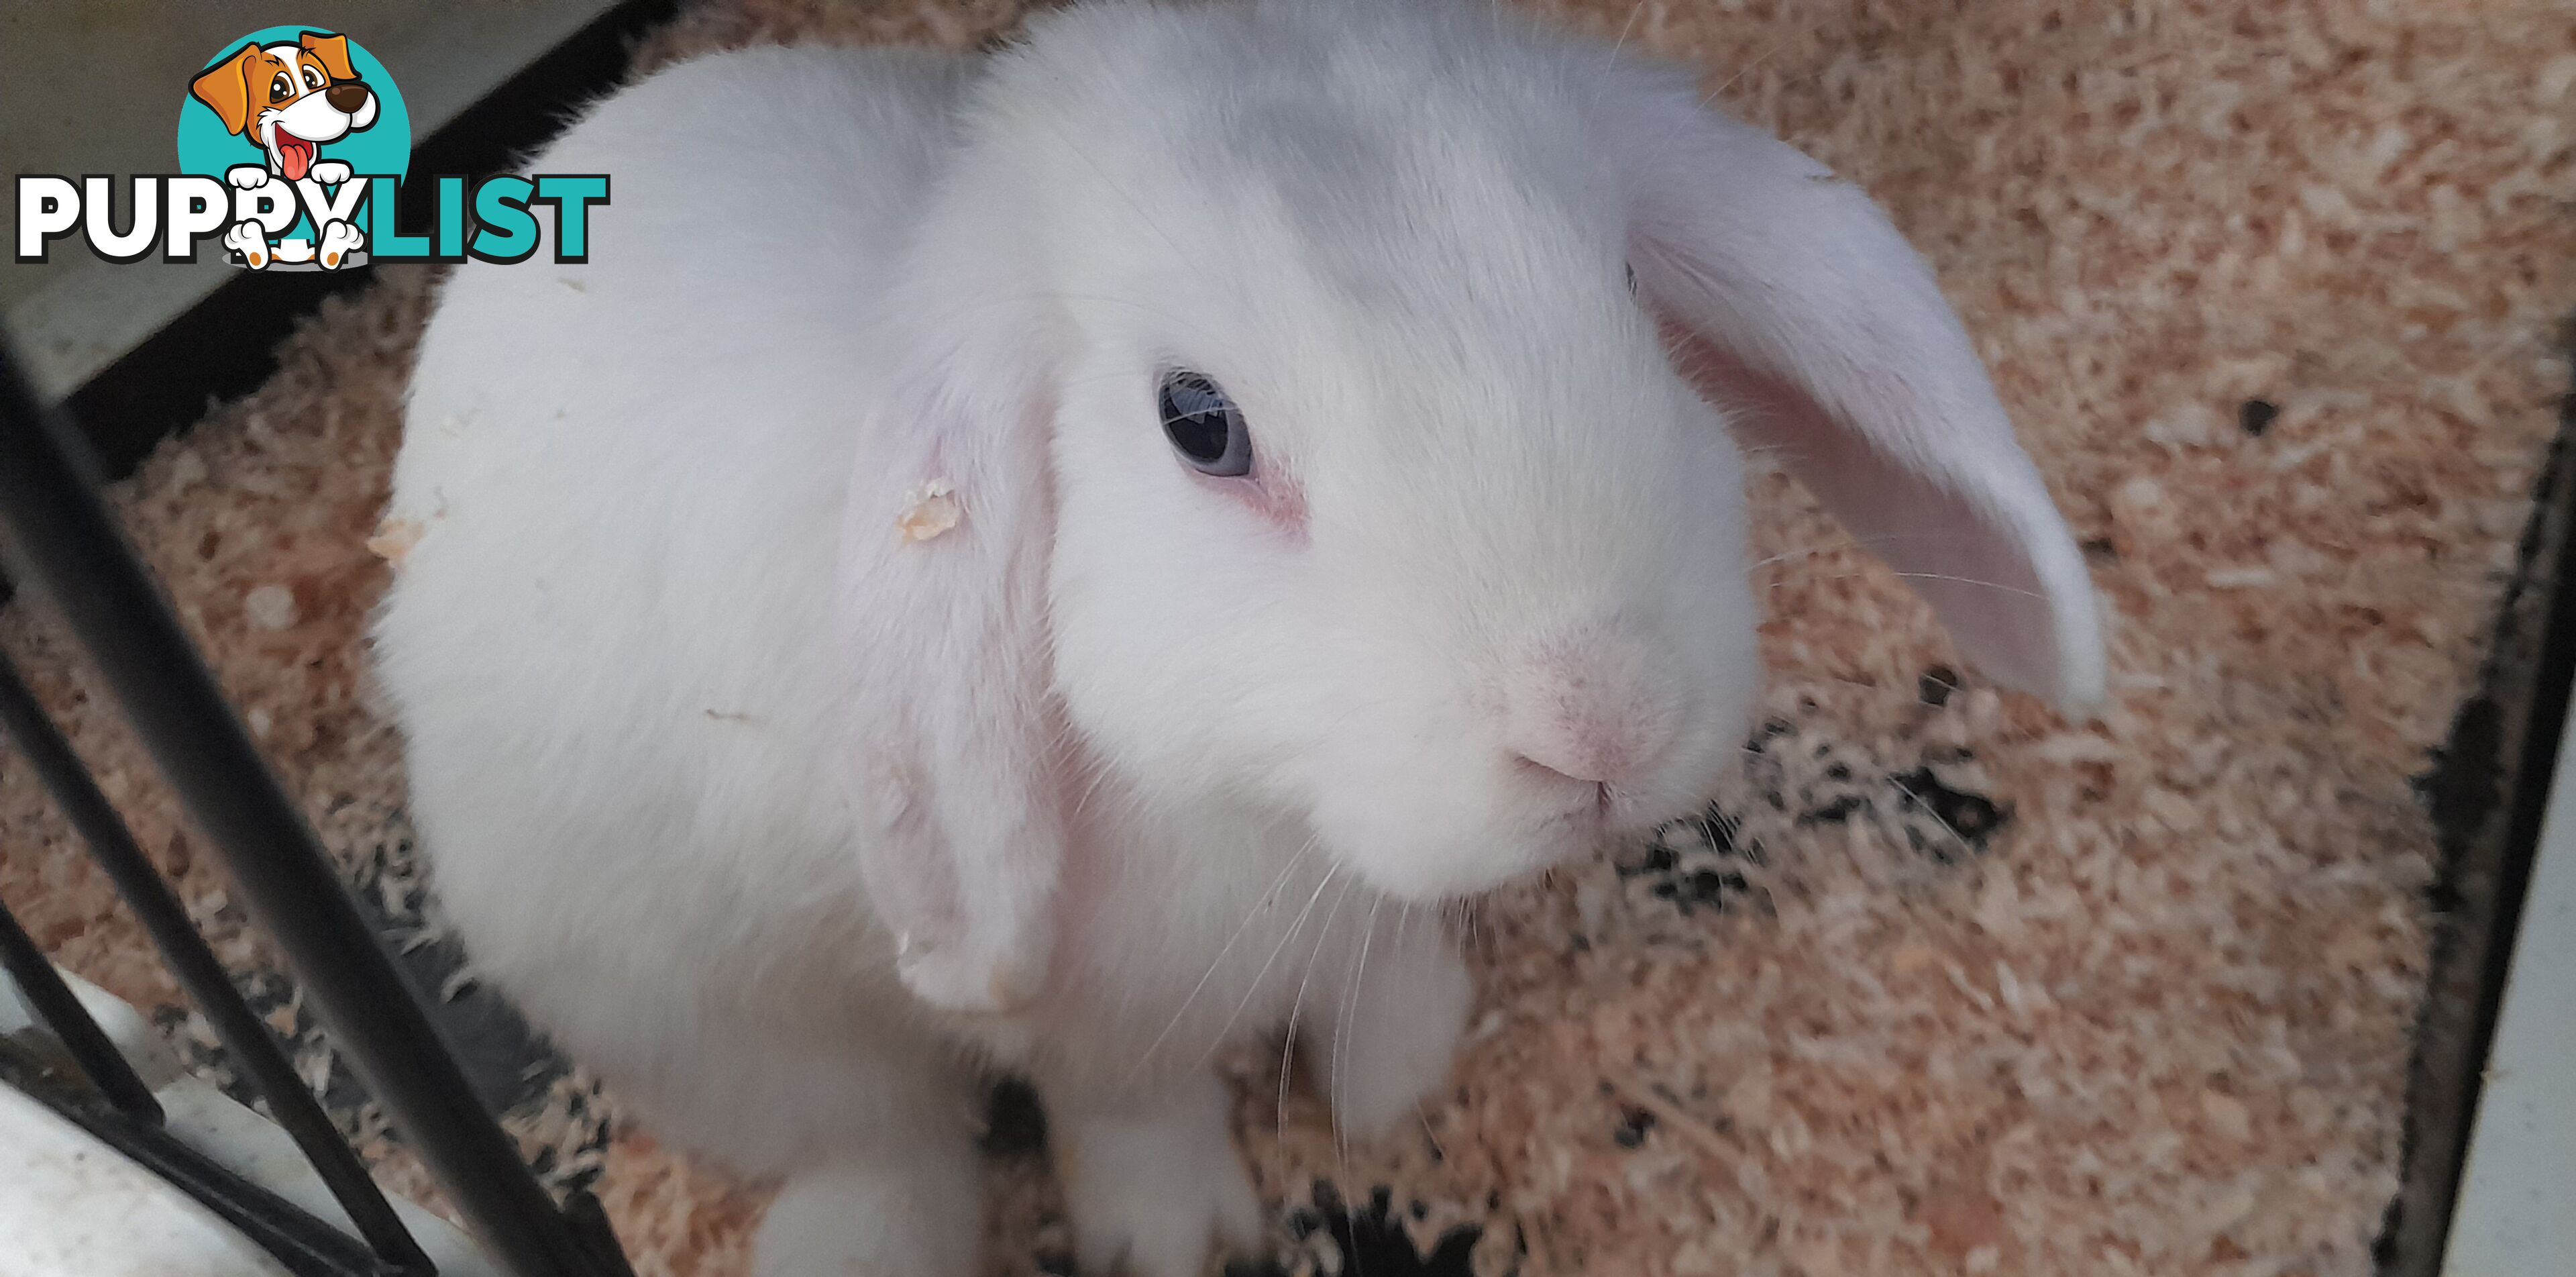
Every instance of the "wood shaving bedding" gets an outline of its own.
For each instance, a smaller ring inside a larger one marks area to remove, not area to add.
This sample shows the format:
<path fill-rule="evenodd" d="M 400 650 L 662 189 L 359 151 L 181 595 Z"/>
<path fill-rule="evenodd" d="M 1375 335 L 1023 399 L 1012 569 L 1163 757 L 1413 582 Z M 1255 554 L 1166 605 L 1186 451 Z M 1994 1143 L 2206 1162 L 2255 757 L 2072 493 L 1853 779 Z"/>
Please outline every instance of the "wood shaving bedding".
<path fill-rule="evenodd" d="M 1839 0 L 1565 0 L 1536 7 L 1631 48 L 1700 63 L 1715 100 L 1785 135 L 1876 195 L 1935 264 L 2087 551 L 2112 616 L 2113 706 L 2078 726 L 1963 677 L 1923 607 L 1777 475 L 1754 484 L 1773 721 L 1715 813 L 1483 905 L 1468 935 L 1484 998 L 1450 1089 L 1411 1131 L 1344 1145 L 1266 1043 L 1236 1053 L 1240 1130 L 1291 1271 L 1392 1273 L 1408 1251 L 1451 1273 L 1794 1274 L 2362 1274 L 2395 1183 L 2407 1035 L 2422 989 L 2434 836 L 2412 786 L 2472 683 L 2567 374 L 2556 327 L 2576 298 L 2576 9 L 2499 0 L 2454 4 Z M 361 631 L 389 568 L 416 538 L 378 521 L 427 280 L 386 266 L 367 295 L 325 303 L 263 390 L 219 409 L 115 491 L 116 504 L 353 883 L 414 882 L 396 743 L 367 698 Z M 762 1196 L 614 1121 L 614 1098 L 543 1070 L 520 1089 L 508 1121 L 559 1185 L 594 1181 L 643 1273 L 739 1274 Z M 0 760 L 0 893 L 62 961 L 189 1034 L 168 977 L 23 769 Z M 272 970 L 152 771 L 52 627 L 12 606 L 0 634 L 233 964 Z M 1017 0 L 708 0 L 645 44 L 647 65 L 705 48 L 779 40 L 983 42 L 1018 20 Z M 1064 1270 L 1070 1242 L 1032 1136 L 992 1161 L 997 1274 Z M 333 1108 L 402 1186 L 421 1179 L 372 1111 L 335 1086 Z M 436 934 L 424 893 L 403 886 L 384 909 L 399 938 Z M 289 985 L 252 983 L 323 1069 Z"/>

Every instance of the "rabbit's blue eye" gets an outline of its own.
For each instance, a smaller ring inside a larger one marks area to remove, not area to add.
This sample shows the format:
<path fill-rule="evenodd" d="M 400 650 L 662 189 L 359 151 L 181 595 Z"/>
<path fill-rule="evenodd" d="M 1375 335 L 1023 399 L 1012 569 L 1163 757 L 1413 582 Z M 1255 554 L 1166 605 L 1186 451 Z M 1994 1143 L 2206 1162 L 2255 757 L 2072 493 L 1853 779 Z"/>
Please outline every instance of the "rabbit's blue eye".
<path fill-rule="evenodd" d="M 1223 478 L 1248 474 L 1252 464 L 1252 448 L 1242 414 L 1222 388 L 1202 373 L 1175 369 L 1163 374 L 1158 391 L 1158 406 L 1164 432 L 1182 458 L 1200 472 Z"/>

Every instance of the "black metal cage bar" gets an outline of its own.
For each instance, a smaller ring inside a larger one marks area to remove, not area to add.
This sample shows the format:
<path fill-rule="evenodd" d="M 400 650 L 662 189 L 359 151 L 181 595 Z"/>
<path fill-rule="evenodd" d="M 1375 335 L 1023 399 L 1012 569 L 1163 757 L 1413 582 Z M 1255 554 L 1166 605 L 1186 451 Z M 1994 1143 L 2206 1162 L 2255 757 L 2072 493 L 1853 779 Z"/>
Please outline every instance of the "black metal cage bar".
<path fill-rule="evenodd" d="M 418 1277 L 421 1268 L 397 1265 L 330 1224 L 198 1151 L 164 1127 L 157 1106 L 149 1116 L 78 1094 L 44 1060 L 27 1058 L 14 1043 L 0 1041 L 0 1085 L 14 1085 L 99 1141 L 205 1207 L 275 1259 L 294 1277 Z M 47 1019 L 48 1027 L 86 1024 L 95 1033 L 98 1028 L 75 1001 L 66 1020 Z M 44 979 L 61 988 L 61 981 L 38 953 Z M 85 1081 L 96 1084 L 90 1061 L 75 1061 Z M 15 919 L 0 907 L 0 926 L 16 930 Z M 12 960 L 11 973 L 26 988 L 25 975 Z"/>
<path fill-rule="evenodd" d="M 145 568 L 101 502 L 72 423 L 38 404 L 14 357 L 0 349 L 0 537 L 13 552 L 11 566 L 55 604 L 239 887 L 254 918 L 272 936 L 343 1054 L 438 1181 L 495 1264 L 515 1277 L 623 1277 L 627 1267 L 594 1202 L 559 1211 L 468 1085 L 461 1068 L 347 894 L 320 843 L 264 761 Z M 254 1017 L 238 1043 L 225 1006 L 249 1012 L 172 895 L 13 672 L 0 688 L 8 726 L 182 978 L 382 1259 L 397 1271 L 427 1272 L 428 1262 Z M 78 1010 L 67 990 L 45 1012 Z M 92 1076 L 102 1090 L 127 1084 Z"/>
<path fill-rule="evenodd" d="M 139 1123 L 158 1125 L 165 1115 L 150 1089 L 54 969 L 42 950 L 0 901 L 0 967 L 9 973 L 38 1021 L 60 1042 L 85 1078 L 113 1108 Z"/>
<path fill-rule="evenodd" d="M 265 1025 L 238 992 L 220 962 L 189 920 L 185 907 L 133 839 L 130 832 L 11 663 L 0 656 L 0 727 L 34 771 L 146 930 L 181 985 L 212 1026 L 238 1068 L 268 1103 L 272 1117 L 288 1132 L 375 1252 L 389 1262 L 426 1270 L 429 1262 Z M 74 1048 L 86 1072 L 111 1098 L 142 1083 L 127 1068 L 122 1079 L 92 1052 Z M 46 1026 L 70 1046 L 75 1036 L 93 1037 L 119 1067 L 125 1062 L 85 1014 L 60 1022 L 49 1008 Z M 42 981 L 61 987 L 39 954 Z M 22 988 L 30 988 L 30 974 L 11 966 Z M 80 1012 L 73 998 L 67 1010 Z"/>

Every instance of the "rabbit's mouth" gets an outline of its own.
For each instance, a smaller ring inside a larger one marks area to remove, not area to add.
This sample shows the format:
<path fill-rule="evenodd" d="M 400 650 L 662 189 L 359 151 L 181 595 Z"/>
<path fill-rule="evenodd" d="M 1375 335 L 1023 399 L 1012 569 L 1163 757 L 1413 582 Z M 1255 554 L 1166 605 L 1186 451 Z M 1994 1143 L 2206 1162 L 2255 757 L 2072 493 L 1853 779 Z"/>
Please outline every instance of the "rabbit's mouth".
<path fill-rule="evenodd" d="M 1540 872 L 1579 860 L 1600 850 L 1609 842 L 1612 832 L 1609 801 L 1606 797 L 1593 807 L 1561 814 L 1548 822 L 1547 831 L 1551 836 L 1542 838 L 1525 872 Z"/>
<path fill-rule="evenodd" d="M 1439 848 L 1417 847 L 1412 855 L 1356 855 L 1343 858 L 1358 878 L 1389 898 L 1417 904 L 1444 904 L 1472 899 L 1519 881 L 1598 853 L 1609 845 L 1612 826 L 1608 811 L 1595 805 L 1545 816 L 1511 834 L 1465 840 Z"/>

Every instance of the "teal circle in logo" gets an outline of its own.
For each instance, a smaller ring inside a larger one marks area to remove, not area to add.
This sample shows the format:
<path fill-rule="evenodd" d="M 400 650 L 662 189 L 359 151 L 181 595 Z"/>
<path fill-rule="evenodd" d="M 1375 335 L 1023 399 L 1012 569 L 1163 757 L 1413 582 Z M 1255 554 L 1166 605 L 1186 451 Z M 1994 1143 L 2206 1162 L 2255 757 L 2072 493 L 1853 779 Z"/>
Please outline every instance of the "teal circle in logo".
<path fill-rule="evenodd" d="M 222 178 L 237 165 L 262 165 L 277 174 L 281 164 L 346 163 L 354 181 L 370 176 L 401 176 L 407 173 L 412 141 L 409 112 L 387 68 L 358 42 L 326 27 L 287 25 L 259 29 L 229 43 L 180 89 L 183 101 L 177 135 L 177 156 L 182 172 Z M 307 131 L 328 134 L 334 121 L 352 118 L 354 113 L 329 111 L 327 102 L 303 103 L 305 96 L 323 96 L 285 67 L 256 59 L 243 67 L 241 57 L 253 47 L 283 53 L 296 68 L 315 63 L 334 85 L 354 80 L 369 90 L 375 113 L 365 125 L 305 144 L 293 135 L 272 150 L 262 116 L 276 111 L 280 120 L 320 119 L 324 125 Z M 280 70 L 290 75 L 283 104 L 271 86 Z M 343 78 L 336 63 L 344 57 L 350 75 Z M 300 220 L 295 234 L 309 228 Z"/>

